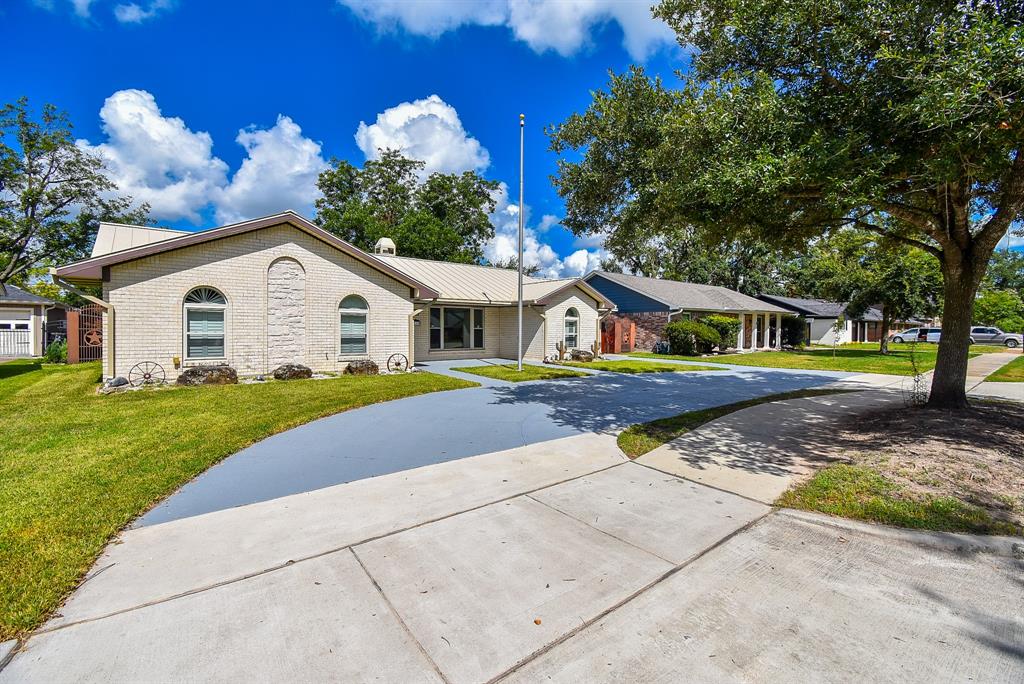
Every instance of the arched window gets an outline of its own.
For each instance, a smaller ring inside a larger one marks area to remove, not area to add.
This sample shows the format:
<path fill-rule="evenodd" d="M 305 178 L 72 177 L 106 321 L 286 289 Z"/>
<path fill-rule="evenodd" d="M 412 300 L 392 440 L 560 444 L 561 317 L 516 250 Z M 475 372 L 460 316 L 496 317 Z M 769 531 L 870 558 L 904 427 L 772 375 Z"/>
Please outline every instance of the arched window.
<path fill-rule="evenodd" d="M 576 308 L 570 308 L 566 310 L 564 321 L 564 337 L 563 341 L 566 349 L 571 349 L 578 348 L 579 342 L 579 315 Z"/>
<path fill-rule="evenodd" d="M 368 305 L 364 299 L 356 295 L 349 295 L 343 299 L 339 307 L 340 319 L 340 355 L 347 355 L 366 354 L 368 347 Z"/>
<path fill-rule="evenodd" d="M 221 359 L 225 357 L 225 314 L 227 302 L 223 294 L 214 288 L 206 287 L 197 287 L 189 292 L 184 299 L 184 323 L 185 359 Z"/>

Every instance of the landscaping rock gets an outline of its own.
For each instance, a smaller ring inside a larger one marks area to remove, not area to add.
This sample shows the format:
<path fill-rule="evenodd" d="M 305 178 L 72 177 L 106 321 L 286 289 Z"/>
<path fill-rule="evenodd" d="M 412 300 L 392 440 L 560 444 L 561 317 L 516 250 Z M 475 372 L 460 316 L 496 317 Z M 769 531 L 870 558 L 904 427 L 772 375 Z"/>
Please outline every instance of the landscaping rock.
<path fill-rule="evenodd" d="M 367 359 L 363 360 L 357 360 L 349 363 L 345 370 L 345 374 L 360 375 L 375 375 L 379 374 L 379 370 L 378 366 L 374 361 Z"/>
<path fill-rule="evenodd" d="M 570 360 L 578 362 L 585 362 L 585 363 L 594 361 L 595 356 L 591 351 L 579 349 L 573 349 L 570 353 Z"/>
<path fill-rule="evenodd" d="M 97 391 L 98 394 L 105 395 L 122 392 L 132 389 L 132 388 L 129 382 L 125 377 L 117 376 L 107 380 L 103 384 Z"/>
<path fill-rule="evenodd" d="M 125 377 L 121 376 L 117 376 L 108 380 L 104 383 L 104 387 L 109 388 L 114 388 L 124 386 L 129 384 L 129 381 Z"/>
<path fill-rule="evenodd" d="M 232 367 L 225 365 L 217 366 L 197 366 L 186 369 L 176 380 L 176 384 L 188 386 L 238 384 L 237 372 Z"/>
<path fill-rule="evenodd" d="M 280 366 L 274 370 L 272 374 L 275 380 L 283 380 L 308 379 L 312 377 L 313 373 L 311 369 L 301 364 L 288 363 Z"/>

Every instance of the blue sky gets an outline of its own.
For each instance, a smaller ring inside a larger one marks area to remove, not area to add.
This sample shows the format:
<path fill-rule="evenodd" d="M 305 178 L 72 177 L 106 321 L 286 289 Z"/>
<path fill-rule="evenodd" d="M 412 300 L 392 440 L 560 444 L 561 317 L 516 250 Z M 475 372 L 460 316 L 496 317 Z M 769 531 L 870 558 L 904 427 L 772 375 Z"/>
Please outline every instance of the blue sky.
<path fill-rule="evenodd" d="M 0 30 L 8 55 L 27 55 L 0 81 L 0 102 L 27 95 L 35 107 L 49 101 L 68 111 L 81 142 L 105 157 L 122 190 L 153 205 L 155 218 L 163 225 L 198 229 L 291 207 L 310 214 L 316 174 L 331 156 L 361 164 L 377 145 L 397 146 L 442 171 L 473 169 L 508 185 L 513 206 L 518 180 L 518 113 L 527 113 L 526 199 L 531 231 L 527 258 L 554 275 L 583 271 L 600 257 L 599 244 L 577 240 L 557 224 L 564 208 L 548 180 L 556 165 L 542 130 L 587 106 L 591 90 L 604 86 L 609 69 L 621 71 L 636 62 L 666 77 L 686 65 L 667 28 L 649 17 L 650 0 L 484 0 L 477 2 L 442 0 L 313 0 L 305 2 L 166 0 L 8 0 L 0 10 Z M 514 208 L 503 204 L 495 218 L 499 235 L 489 247 L 491 256 L 506 256 L 513 243 Z"/>

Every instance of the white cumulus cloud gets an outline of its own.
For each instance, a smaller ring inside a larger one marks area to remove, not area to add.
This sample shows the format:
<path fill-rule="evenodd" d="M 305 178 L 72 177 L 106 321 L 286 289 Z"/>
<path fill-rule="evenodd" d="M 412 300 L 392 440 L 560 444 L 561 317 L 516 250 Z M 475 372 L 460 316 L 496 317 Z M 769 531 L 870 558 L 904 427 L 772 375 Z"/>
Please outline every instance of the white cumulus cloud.
<path fill-rule="evenodd" d="M 384 30 L 403 29 L 410 33 L 434 38 L 465 25 L 506 26 L 517 39 L 524 42 L 537 52 L 552 50 L 563 56 L 571 55 L 590 44 L 592 32 L 608 23 L 616 23 L 623 33 L 623 46 L 634 59 L 642 60 L 657 48 L 674 42 L 674 35 L 665 23 L 653 18 L 650 11 L 653 0 L 483 0 L 476 2 L 461 0 L 430 0 L 421 2 L 406 0 L 336 0 L 361 18 Z"/>
<path fill-rule="evenodd" d="M 209 203 L 212 193 L 226 182 L 227 164 L 212 154 L 212 139 L 208 133 L 191 131 L 180 118 L 163 116 L 152 94 L 144 90 L 120 90 L 108 97 L 100 111 L 102 127 L 108 138 L 106 142 L 94 146 L 83 140 L 78 141 L 79 146 L 104 158 L 109 177 L 123 193 L 130 195 L 137 201 L 150 204 L 154 217 L 169 220 L 187 219 L 195 222 L 199 220 L 198 210 Z"/>
<path fill-rule="evenodd" d="M 181 118 L 164 115 L 152 94 L 142 90 L 120 90 L 107 98 L 99 114 L 107 141 L 94 145 L 85 140 L 77 140 L 78 146 L 103 158 L 108 177 L 116 184 L 121 194 L 129 195 L 138 203 L 149 203 L 153 219 L 165 221 L 187 220 L 199 224 L 203 211 L 213 206 L 218 220 L 228 222 L 257 217 L 289 209 L 309 213 L 318 194 L 316 176 L 328 165 L 321 155 L 320 144 L 303 136 L 300 126 L 287 116 L 279 115 L 275 125 L 266 129 L 251 126 L 240 130 L 235 140 L 248 154 L 230 179 L 228 165 L 213 154 L 213 141 L 209 133 L 192 131 Z"/>
<path fill-rule="evenodd" d="M 275 213 L 286 209 L 307 212 L 319 194 L 316 184 L 318 174 L 329 166 L 321 155 L 321 144 L 303 136 L 300 126 L 287 116 L 279 115 L 276 124 L 268 129 L 248 128 L 240 130 L 235 140 L 246 149 L 247 156 L 227 186 L 215 194 L 218 221 L 227 223 Z"/>
<path fill-rule="evenodd" d="M 355 135 L 355 140 L 367 159 L 377 159 L 381 149 L 395 149 L 401 151 L 405 156 L 425 162 L 424 174 L 435 172 L 450 173 L 468 170 L 483 170 L 490 165 L 489 153 L 476 139 L 468 135 L 455 109 L 435 94 L 427 98 L 401 103 L 378 114 L 375 124 L 360 123 Z"/>

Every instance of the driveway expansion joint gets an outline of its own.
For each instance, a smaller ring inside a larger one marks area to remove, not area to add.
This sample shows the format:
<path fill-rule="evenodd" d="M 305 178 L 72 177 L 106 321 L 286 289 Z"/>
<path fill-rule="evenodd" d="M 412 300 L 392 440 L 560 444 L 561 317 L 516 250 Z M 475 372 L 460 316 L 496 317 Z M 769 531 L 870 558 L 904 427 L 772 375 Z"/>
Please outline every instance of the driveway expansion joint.
<path fill-rule="evenodd" d="M 496 684 L 509 677 L 528 664 L 602 620 L 673 576 L 712 551 L 724 545 L 737 536 L 747 531 L 778 511 L 771 509 L 766 512 L 744 524 L 689 558 L 671 568 L 647 584 L 588 620 L 584 620 L 573 629 L 563 634 L 556 639 L 526 656 L 510 668 L 487 681 L 486 684 Z"/>
<path fill-rule="evenodd" d="M 376 579 L 359 556 L 354 547 L 350 547 L 349 550 L 356 561 L 366 575 L 389 610 L 401 627 L 416 646 L 420 653 L 430 664 L 434 671 L 445 684 L 451 684 L 449 680 L 412 631 L 402 616 L 397 610 Z"/>

